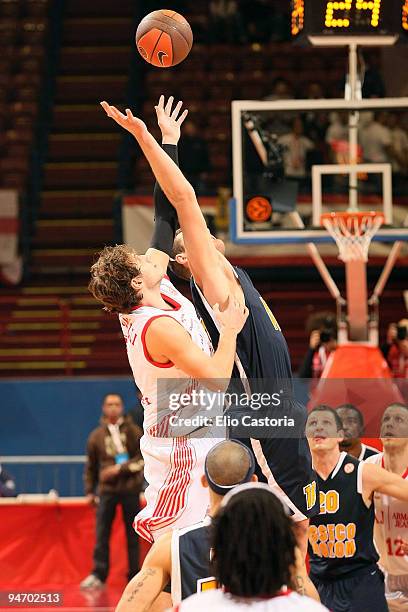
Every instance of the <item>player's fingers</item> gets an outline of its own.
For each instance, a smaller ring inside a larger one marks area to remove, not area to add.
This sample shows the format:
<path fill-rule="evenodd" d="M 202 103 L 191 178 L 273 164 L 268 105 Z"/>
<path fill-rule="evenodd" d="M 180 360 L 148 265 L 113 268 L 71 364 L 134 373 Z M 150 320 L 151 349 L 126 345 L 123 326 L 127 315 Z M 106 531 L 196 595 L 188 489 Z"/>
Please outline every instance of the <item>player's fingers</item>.
<path fill-rule="evenodd" d="M 165 107 L 165 111 L 167 115 L 169 115 L 171 114 L 171 110 L 174 99 L 173 95 L 172 97 L 171 95 L 168 99 L 167 103 Z"/>
<path fill-rule="evenodd" d="M 132 113 L 130 109 L 128 107 L 126 110 L 126 115 L 127 119 L 132 120 L 136 119 L 135 118 Z"/>
<path fill-rule="evenodd" d="M 100 104 L 107 114 L 109 111 L 109 103 L 108 105 L 107 101 L 101 101 Z"/>
<path fill-rule="evenodd" d="M 177 119 L 178 113 L 179 113 L 183 103 L 182 101 L 179 101 L 175 107 L 171 115 L 171 117 L 175 120 Z"/>
<path fill-rule="evenodd" d="M 188 114 L 188 110 L 186 108 L 177 120 L 176 123 L 180 126 L 184 121 Z"/>
<path fill-rule="evenodd" d="M 164 95 L 160 95 L 158 104 L 156 108 L 160 109 L 164 109 L 164 102 L 165 98 Z"/>

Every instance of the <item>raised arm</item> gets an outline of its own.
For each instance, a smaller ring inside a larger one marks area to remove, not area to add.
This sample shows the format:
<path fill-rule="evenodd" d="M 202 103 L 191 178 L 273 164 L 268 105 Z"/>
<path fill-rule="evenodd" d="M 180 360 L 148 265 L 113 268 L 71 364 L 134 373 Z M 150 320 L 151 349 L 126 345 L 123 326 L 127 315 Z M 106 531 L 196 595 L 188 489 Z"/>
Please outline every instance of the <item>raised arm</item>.
<path fill-rule="evenodd" d="M 222 259 L 216 249 L 197 201 L 194 190 L 177 166 L 161 148 L 142 121 L 132 115 L 128 108 L 125 115 L 106 102 L 101 102 L 102 106 L 107 114 L 135 137 L 147 159 L 158 182 L 169 200 L 176 209 L 180 225 L 183 231 L 184 241 L 191 270 L 196 280 L 204 290 L 205 295 L 211 294 L 211 301 L 219 303 L 223 307 L 228 298 L 229 290 L 224 270 Z M 164 107 L 164 101 L 156 107 L 159 125 L 171 117 L 171 106 Z"/>
<path fill-rule="evenodd" d="M 231 298 L 231 303 L 228 303 L 227 307 L 221 314 L 217 304 L 214 308 L 220 327 L 220 338 L 216 352 L 211 357 L 204 353 L 193 341 L 185 329 L 171 317 L 161 317 L 154 319 L 148 328 L 145 337 L 146 347 L 150 356 L 153 360 L 166 365 L 172 364 L 193 378 L 207 380 L 210 387 L 210 380 L 216 380 L 214 390 L 219 390 L 219 380 L 223 381 L 222 386 L 227 385 L 232 373 L 236 348 L 236 338 L 245 323 L 248 313 L 247 308 L 240 305 L 236 299 Z"/>
<path fill-rule="evenodd" d="M 155 217 L 155 226 L 151 246 L 166 253 L 170 256 L 172 252 L 175 234 L 178 224 L 177 212 L 168 199 L 162 189 L 158 181 L 156 181 L 153 194 Z M 172 99 L 170 98 L 166 106 L 166 117 L 169 120 L 163 125 L 162 132 L 162 148 L 178 167 L 178 157 L 177 144 L 180 137 L 180 127 L 189 111 L 185 110 L 179 115 L 182 106 L 182 102 L 178 103 L 171 113 L 171 107 Z M 160 96 L 159 106 L 163 107 L 164 103 L 164 96 Z"/>

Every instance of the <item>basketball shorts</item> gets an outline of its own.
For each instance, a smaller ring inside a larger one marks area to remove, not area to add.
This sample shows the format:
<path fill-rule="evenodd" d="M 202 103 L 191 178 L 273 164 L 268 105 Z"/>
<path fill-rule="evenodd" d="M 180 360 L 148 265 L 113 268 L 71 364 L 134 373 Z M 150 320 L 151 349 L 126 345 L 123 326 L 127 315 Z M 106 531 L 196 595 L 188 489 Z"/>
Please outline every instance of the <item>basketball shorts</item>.
<path fill-rule="evenodd" d="M 311 575 L 310 576 L 318 591 L 322 604 L 326 606 L 331 612 L 388 612 L 384 589 L 384 575 L 376 564 L 355 572 L 349 577 L 328 582 L 321 581 Z"/>
<path fill-rule="evenodd" d="M 297 522 L 313 517 L 320 512 L 319 494 L 317 477 L 312 467 L 312 462 L 309 444 L 304 435 L 303 422 L 306 418 L 306 410 L 299 402 L 291 402 L 283 407 L 284 412 L 291 415 L 300 425 L 293 435 L 288 435 L 288 429 L 285 437 L 251 437 L 251 444 L 260 467 L 269 484 L 278 497 L 287 504 L 292 512 L 292 519 Z"/>
<path fill-rule="evenodd" d="M 203 520 L 207 513 L 209 502 L 208 489 L 203 487 L 201 483 L 201 477 L 204 473 L 204 466 L 205 458 L 210 449 L 221 440 L 216 438 L 189 438 L 185 437 L 165 438 L 152 437 L 144 434 L 141 440 L 140 445 L 145 464 L 144 473 L 148 485 L 145 491 L 146 506 L 136 515 L 133 526 L 138 535 L 151 543 L 164 533 L 175 528 L 182 528 Z"/>
<path fill-rule="evenodd" d="M 385 581 L 385 593 L 389 611 L 391 612 L 408 611 L 408 575 L 394 576 L 395 575 L 386 574 Z"/>

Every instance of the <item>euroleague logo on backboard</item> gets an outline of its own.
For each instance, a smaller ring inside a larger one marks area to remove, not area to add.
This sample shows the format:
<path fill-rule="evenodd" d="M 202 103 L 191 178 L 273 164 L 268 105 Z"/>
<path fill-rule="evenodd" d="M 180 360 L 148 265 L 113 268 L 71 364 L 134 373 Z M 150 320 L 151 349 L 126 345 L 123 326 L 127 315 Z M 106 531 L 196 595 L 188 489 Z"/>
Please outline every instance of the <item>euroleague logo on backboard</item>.
<path fill-rule="evenodd" d="M 247 201 L 245 210 L 246 214 L 249 221 L 256 222 L 265 222 L 270 220 L 272 213 L 272 206 L 267 198 L 260 196 L 256 196 Z"/>

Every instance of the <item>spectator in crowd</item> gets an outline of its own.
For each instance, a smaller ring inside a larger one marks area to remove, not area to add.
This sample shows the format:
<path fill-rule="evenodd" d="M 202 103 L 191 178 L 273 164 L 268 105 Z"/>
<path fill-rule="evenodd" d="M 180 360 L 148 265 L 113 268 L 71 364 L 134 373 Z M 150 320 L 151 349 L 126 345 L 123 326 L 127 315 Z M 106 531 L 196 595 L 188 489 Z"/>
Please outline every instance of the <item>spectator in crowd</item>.
<path fill-rule="evenodd" d="M 384 81 L 380 72 L 380 55 L 374 53 L 365 58 L 366 65 L 362 88 L 362 92 L 363 98 L 385 98 L 386 93 Z"/>
<path fill-rule="evenodd" d="M 381 348 L 383 354 L 387 361 L 392 373 L 393 377 L 398 378 L 408 378 L 408 319 L 401 319 L 398 324 L 392 323 L 388 327 L 386 343 Z"/>
<path fill-rule="evenodd" d="M 378 453 L 378 450 L 361 442 L 361 436 L 363 436 L 365 427 L 363 414 L 361 412 L 357 407 L 352 404 L 342 404 L 336 408 L 337 415 L 339 415 L 343 425 L 344 438 L 340 443 L 340 450 L 346 452 L 361 461 L 363 461 L 369 457 Z"/>
<path fill-rule="evenodd" d="M 210 20 L 208 31 L 210 37 L 210 42 L 226 42 L 231 44 L 236 43 L 241 43 L 246 42 L 246 37 L 238 4 L 236 0 L 211 0 L 209 4 Z"/>
<path fill-rule="evenodd" d="M 335 317 L 332 313 L 326 312 L 320 312 L 312 316 L 309 320 L 306 327 L 310 333 L 309 344 L 309 348 L 304 358 L 302 365 L 299 370 L 298 375 L 301 378 L 320 378 L 331 352 L 335 350 L 337 346 L 337 326 Z"/>
<path fill-rule="evenodd" d="M 329 123 L 326 134 L 326 142 L 333 147 L 333 143 L 340 141 L 348 141 L 349 136 L 348 115 L 348 111 L 331 112 L 329 118 Z"/>
<path fill-rule="evenodd" d="M 392 142 L 390 129 L 387 126 L 387 114 L 383 110 L 367 117 L 366 115 L 366 121 L 360 132 L 360 140 L 363 150 L 364 161 L 372 163 L 389 163 L 392 159 Z"/>
<path fill-rule="evenodd" d="M 16 494 L 16 487 L 15 482 L 13 478 L 4 468 L 0 463 L 0 497 L 14 497 Z"/>
<path fill-rule="evenodd" d="M 308 154 L 314 147 L 313 142 L 304 135 L 303 123 L 301 118 L 298 116 L 293 119 L 291 132 L 287 133 L 280 137 L 278 141 L 283 147 L 283 158 L 285 174 L 286 178 L 301 180 L 306 178 L 307 170 L 307 158 Z"/>
<path fill-rule="evenodd" d="M 198 129 L 196 124 L 190 120 L 185 123 L 183 134 L 179 144 L 179 148 L 180 166 L 185 176 L 193 186 L 198 195 L 202 195 L 207 189 L 207 175 L 211 168 L 209 156 L 208 145 L 204 138 L 198 135 Z"/>
<path fill-rule="evenodd" d="M 304 126 L 305 135 L 313 141 L 317 145 L 321 145 L 325 140 L 326 133 L 328 126 L 328 117 L 326 112 L 313 110 L 310 110 L 303 113 L 302 118 Z M 326 97 L 322 84 L 318 81 L 312 81 L 307 86 L 306 99 L 311 100 L 325 99 Z M 301 97 L 304 97 L 302 93 Z"/>
<path fill-rule="evenodd" d="M 282 77 L 279 77 L 274 80 L 272 84 L 271 93 L 267 95 L 264 99 L 272 101 L 289 99 L 293 99 L 294 95 L 293 88 L 290 82 L 286 79 Z"/>
<path fill-rule="evenodd" d="M 222 612 L 226 610 L 256 610 L 266 612 L 275 610 L 321 612 L 327 609 L 315 600 L 291 591 L 294 586 L 294 571 L 296 560 L 296 541 L 288 511 L 267 485 L 260 483 L 246 483 L 236 487 L 225 496 L 221 504 L 221 508 L 214 520 L 212 539 L 212 573 L 217 584 L 222 585 L 222 589 L 210 589 L 190 596 L 173 609 L 174 612 Z"/>
<path fill-rule="evenodd" d="M 387 125 L 390 131 L 392 152 L 393 156 L 392 162 L 393 180 L 393 192 L 398 195 L 405 195 L 408 176 L 408 134 L 406 130 L 399 126 L 399 122 L 401 118 L 397 113 L 388 113 L 387 118 Z"/>
<path fill-rule="evenodd" d="M 96 522 L 96 543 L 94 551 L 94 563 L 92 571 L 81 583 L 81 589 L 101 588 L 108 577 L 109 569 L 109 539 L 117 505 L 121 505 L 126 530 L 130 579 L 139 571 L 139 557 L 138 540 L 132 526 L 135 514 L 139 511 L 139 495 L 143 481 L 143 462 L 140 450 L 140 438 L 143 432 L 124 416 L 124 408 L 122 399 L 119 394 L 112 393 L 105 396 L 102 407 L 101 425 L 91 432 L 87 442 L 87 458 L 84 476 L 86 496 L 90 504 L 97 505 Z M 98 487 L 98 497 L 96 492 Z"/>

